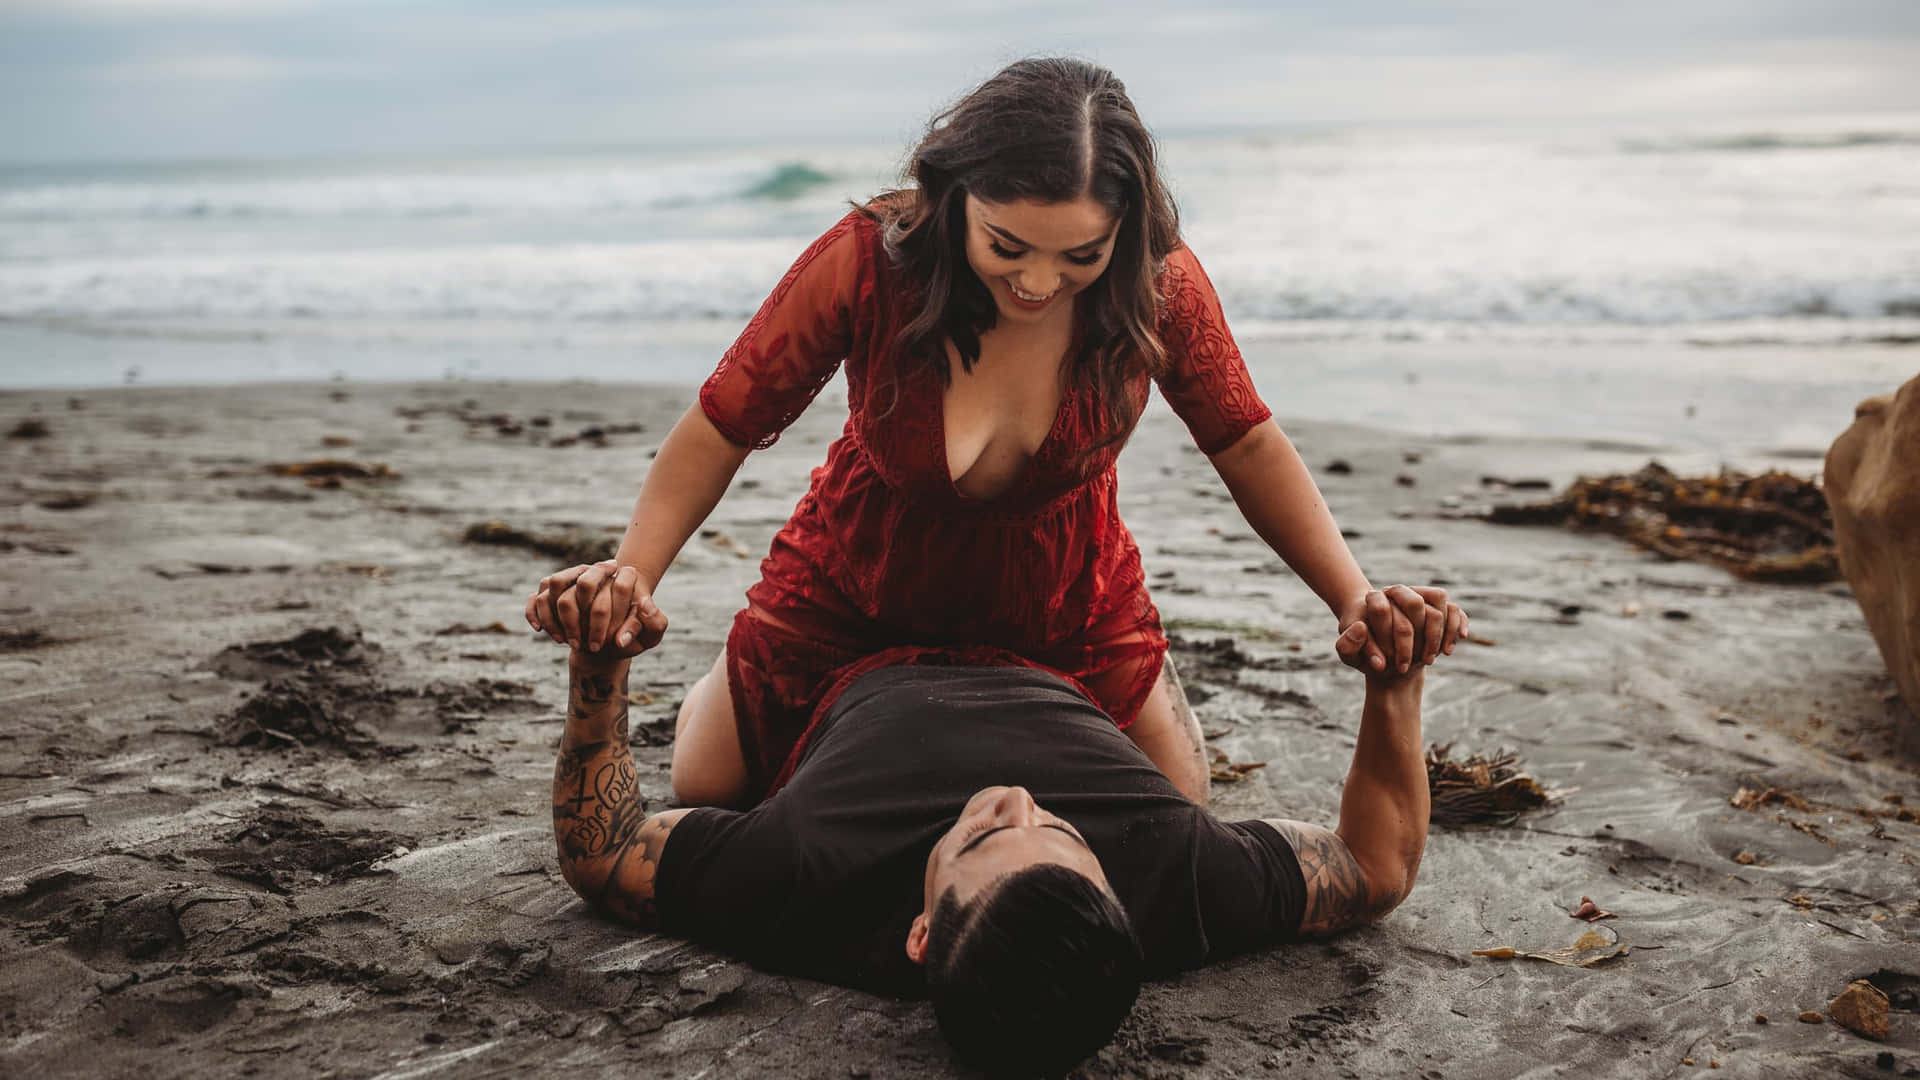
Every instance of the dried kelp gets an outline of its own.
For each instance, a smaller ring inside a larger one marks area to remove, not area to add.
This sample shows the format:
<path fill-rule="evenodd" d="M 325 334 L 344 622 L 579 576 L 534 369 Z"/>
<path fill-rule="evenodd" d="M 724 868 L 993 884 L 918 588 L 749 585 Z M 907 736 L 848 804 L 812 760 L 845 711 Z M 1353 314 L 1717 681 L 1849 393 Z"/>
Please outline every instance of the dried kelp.
<path fill-rule="evenodd" d="M 537 534 L 518 529 L 499 521 L 489 521 L 472 525 L 462 538 L 469 543 L 523 548 L 571 563 L 595 563 L 612 557 L 618 544 L 614 538 L 593 539 L 576 534 Z"/>
<path fill-rule="evenodd" d="M 387 465 L 379 463 L 369 465 L 347 460 L 324 458 L 300 462 L 268 464 L 267 471 L 276 475 L 314 479 L 394 479 L 399 475 Z"/>
<path fill-rule="evenodd" d="M 1546 502 L 1492 508 L 1485 519 L 1496 524 L 1530 525 L 1563 524 L 1609 532 L 1666 557 L 1711 562 L 1749 580 L 1789 583 L 1821 583 L 1839 578 L 1831 512 L 1824 493 L 1815 481 L 1775 470 L 1755 476 L 1727 470 L 1713 476 L 1681 477 L 1654 461 L 1635 473 L 1579 478 L 1564 494 Z"/>
<path fill-rule="evenodd" d="M 1529 775 L 1517 769 L 1517 755 L 1503 750 L 1491 755 L 1476 754 L 1457 760 L 1451 757 L 1453 743 L 1429 745 L 1425 758 L 1431 798 L 1431 822 L 1446 825 L 1477 824 L 1507 824 L 1524 812 L 1547 804 L 1554 796 Z"/>
<path fill-rule="evenodd" d="M 1232 762 L 1226 753 L 1214 749 L 1210 755 L 1210 776 L 1216 782 L 1236 783 L 1244 780 L 1251 773 L 1267 766 L 1266 761 Z"/>

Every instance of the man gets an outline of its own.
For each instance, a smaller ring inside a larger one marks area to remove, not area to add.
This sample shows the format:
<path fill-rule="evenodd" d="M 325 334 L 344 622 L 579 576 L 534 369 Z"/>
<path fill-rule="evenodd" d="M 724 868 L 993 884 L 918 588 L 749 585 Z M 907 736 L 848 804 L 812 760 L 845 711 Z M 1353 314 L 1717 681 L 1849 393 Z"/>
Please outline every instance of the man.
<path fill-rule="evenodd" d="M 645 815 L 627 743 L 626 658 L 574 651 L 571 659 L 572 693 L 553 786 L 556 835 L 565 879 L 592 905 L 625 921 L 696 939 L 768 968 L 893 994 L 928 993 L 949 1041 L 962 1059 L 995 1071 L 1060 1071 L 1105 1043 L 1130 1009 L 1141 977 L 1167 974 L 1265 944 L 1339 930 L 1380 917 L 1407 895 L 1423 850 L 1429 807 L 1418 715 L 1424 668 L 1370 677 L 1338 830 L 1292 821 L 1223 823 L 1186 799 L 1070 680 L 1007 656 L 1002 666 L 944 666 L 921 650 L 877 658 L 821 711 L 784 786 L 748 812 L 701 807 Z M 1365 649 L 1368 629 L 1356 622 L 1336 645 L 1344 659 Z"/>

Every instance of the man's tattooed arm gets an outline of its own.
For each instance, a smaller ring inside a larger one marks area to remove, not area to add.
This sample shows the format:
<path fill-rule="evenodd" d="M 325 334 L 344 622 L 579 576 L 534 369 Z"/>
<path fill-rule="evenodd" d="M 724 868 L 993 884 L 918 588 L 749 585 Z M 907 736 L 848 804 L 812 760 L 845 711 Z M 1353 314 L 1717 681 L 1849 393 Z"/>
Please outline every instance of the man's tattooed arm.
<path fill-rule="evenodd" d="M 1376 920 L 1404 898 L 1391 890 L 1370 888 L 1366 874 L 1344 840 L 1331 829 L 1295 821 L 1270 819 L 1269 823 L 1291 844 L 1305 880 L 1306 894 L 1299 931 L 1302 936 L 1326 935 Z"/>
<path fill-rule="evenodd" d="M 612 665 L 587 663 L 576 656 L 570 667 L 571 686 L 565 733 L 562 737 L 553 783 L 553 819 L 561 869 L 567 881 L 586 902 L 623 920 L 649 927 L 658 924 L 654 904 L 655 874 L 670 831 L 686 810 L 646 816 L 628 740 L 627 661 Z"/>
<path fill-rule="evenodd" d="M 1370 677 L 1354 757 L 1343 792 L 1338 831 L 1294 821 L 1269 821 L 1291 844 L 1305 879 L 1306 898 L 1299 932 L 1304 935 L 1327 934 L 1380 918 L 1400 903 L 1412 888 L 1423 853 L 1430 813 L 1430 789 L 1424 761 L 1420 711 L 1425 668 L 1417 664 L 1406 676 Z"/>

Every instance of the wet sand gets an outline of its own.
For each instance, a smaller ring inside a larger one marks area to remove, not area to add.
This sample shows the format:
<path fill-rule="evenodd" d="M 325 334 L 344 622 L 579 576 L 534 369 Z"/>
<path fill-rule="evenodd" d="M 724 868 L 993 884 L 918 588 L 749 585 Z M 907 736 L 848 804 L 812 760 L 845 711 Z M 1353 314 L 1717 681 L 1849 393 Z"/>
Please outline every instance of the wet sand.
<path fill-rule="evenodd" d="M 557 875 L 546 792 L 566 689 L 562 651 L 525 630 L 519 608 L 552 556 L 461 540 L 479 522 L 597 542 L 616 540 L 650 452 L 691 397 L 686 387 L 434 383 L 0 394 L 0 428 L 39 418 L 46 434 L 1 441 L 0 584 L 0 1071 L 33 1076 L 489 1076 L 560 1067 L 581 1075 L 913 1077 L 951 1072 L 927 1008 L 759 972 L 671 938 L 637 933 L 590 916 Z M 1272 949 L 1149 987 L 1120 1038 L 1083 1069 L 1088 1076 L 1675 1075 L 1718 1066 L 1731 1076 L 1920 1075 L 1919 827 L 1888 795 L 1920 808 L 1915 759 L 1895 735 L 1912 728 L 1845 586 L 1754 586 L 1709 566 L 1664 562 L 1610 538 L 1480 523 L 1474 508 L 1535 494 L 1482 483 L 1637 469 L 1660 448 L 1580 441 L 1412 437 L 1322 423 L 1288 424 L 1374 580 L 1447 584 L 1487 641 L 1444 659 L 1428 680 L 1427 737 L 1471 751 L 1506 747 L 1562 801 L 1508 825 L 1434 829 L 1415 894 L 1383 924 L 1332 941 Z M 1121 497 L 1205 729 L 1230 762 L 1267 764 L 1215 789 L 1218 813 L 1332 822 L 1358 716 L 1359 678 L 1333 663 L 1325 610 L 1252 535 L 1176 420 L 1156 406 L 1123 457 Z M 671 715 L 687 684 L 710 664 L 743 591 L 845 413 L 829 396 L 747 468 L 658 594 L 674 623 L 668 643 L 635 666 L 635 740 L 645 795 L 665 807 Z M 1588 969 L 1472 955 L 1502 945 L 1537 953 L 1571 944 L 1587 926 L 1567 916 L 1584 894 L 1618 916 L 1601 924 L 1631 951 Z M 1895 997 L 1888 1042 L 1797 1020 L 1864 975 Z M 320 487 L 267 467 L 327 457 L 394 472 Z M 1741 787 L 1796 795 L 1742 811 L 1729 803 Z"/>

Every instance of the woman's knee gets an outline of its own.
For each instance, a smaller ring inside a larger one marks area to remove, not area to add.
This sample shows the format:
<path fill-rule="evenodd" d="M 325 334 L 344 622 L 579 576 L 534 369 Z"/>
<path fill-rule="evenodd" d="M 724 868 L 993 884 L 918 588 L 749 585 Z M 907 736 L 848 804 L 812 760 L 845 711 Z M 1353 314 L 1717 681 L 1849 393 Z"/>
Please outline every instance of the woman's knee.
<path fill-rule="evenodd" d="M 747 781 L 745 764 L 733 713 L 723 654 L 712 670 L 700 678 L 689 691 L 676 720 L 676 735 L 670 770 L 670 780 L 676 799 L 684 806 L 733 806 L 743 800 Z"/>

